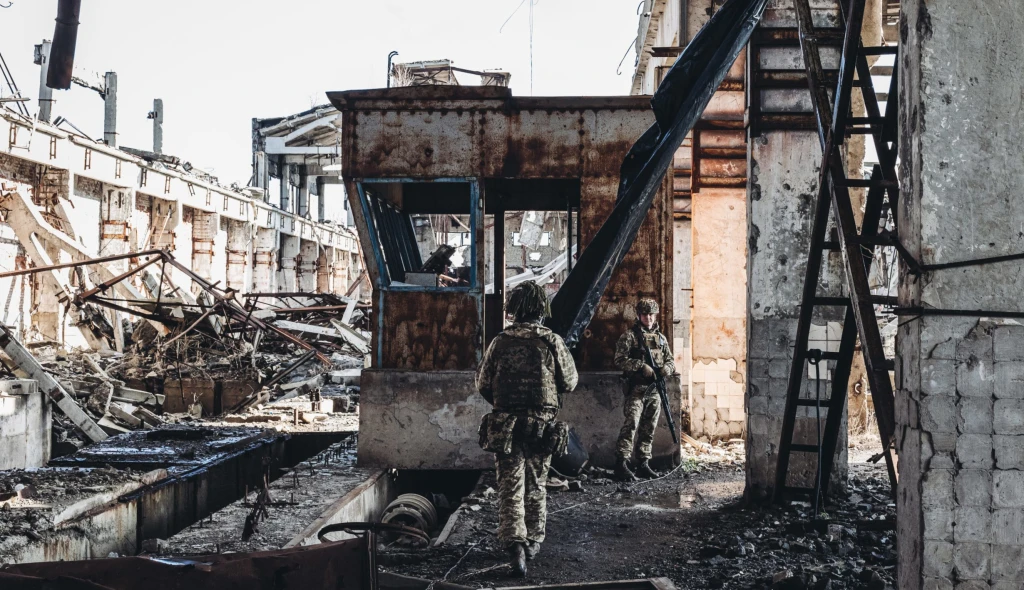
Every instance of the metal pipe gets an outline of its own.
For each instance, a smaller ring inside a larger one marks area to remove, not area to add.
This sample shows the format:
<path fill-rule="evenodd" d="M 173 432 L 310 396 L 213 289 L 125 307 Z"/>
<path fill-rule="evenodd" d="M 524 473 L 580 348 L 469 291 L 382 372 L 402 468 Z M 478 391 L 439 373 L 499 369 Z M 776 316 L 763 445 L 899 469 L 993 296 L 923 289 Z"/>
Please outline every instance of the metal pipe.
<path fill-rule="evenodd" d="M 386 87 L 389 88 L 391 87 L 392 67 L 392 61 L 395 56 L 399 55 L 398 51 L 391 51 L 388 56 L 387 77 L 387 83 Z"/>
<path fill-rule="evenodd" d="M 689 41 L 688 34 L 688 16 L 689 0 L 679 0 L 680 4 L 680 17 L 678 37 L 678 47 L 685 47 Z"/>
<path fill-rule="evenodd" d="M 46 82 L 46 86 L 53 89 L 69 89 L 72 78 L 81 4 L 81 0 L 59 0 L 54 34 L 50 54 L 50 59 L 53 67 L 48 67 Z"/>
<path fill-rule="evenodd" d="M 566 252 L 567 268 L 567 272 L 572 272 L 573 230 L 573 208 L 570 202 L 567 206 L 567 248 Z"/>

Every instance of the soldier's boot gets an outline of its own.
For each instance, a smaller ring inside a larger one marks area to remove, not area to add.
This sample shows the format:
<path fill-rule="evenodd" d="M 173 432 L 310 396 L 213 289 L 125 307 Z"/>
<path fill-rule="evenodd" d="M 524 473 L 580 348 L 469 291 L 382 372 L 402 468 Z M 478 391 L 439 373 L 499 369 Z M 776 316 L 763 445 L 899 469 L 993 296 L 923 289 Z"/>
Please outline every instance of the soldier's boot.
<path fill-rule="evenodd" d="M 659 473 L 653 470 L 650 466 L 648 461 L 644 460 L 639 466 L 636 471 L 636 475 L 641 478 L 648 479 L 653 479 L 659 477 Z"/>
<path fill-rule="evenodd" d="M 535 558 L 539 553 L 541 548 L 541 543 L 537 541 L 528 541 L 525 550 L 526 559 L 531 560 Z"/>
<path fill-rule="evenodd" d="M 636 481 L 636 475 L 629 469 L 626 458 L 622 458 L 617 461 L 614 472 L 614 474 L 617 480 L 629 482 L 630 481 Z"/>
<path fill-rule="evenodd" d="M 513 543 L 508 549 L 511 567 L 513 576 L 522 577 L 526 577 L 527 569 L 526 560 L 527 560 L 525 548 L 523 543 Z"/>

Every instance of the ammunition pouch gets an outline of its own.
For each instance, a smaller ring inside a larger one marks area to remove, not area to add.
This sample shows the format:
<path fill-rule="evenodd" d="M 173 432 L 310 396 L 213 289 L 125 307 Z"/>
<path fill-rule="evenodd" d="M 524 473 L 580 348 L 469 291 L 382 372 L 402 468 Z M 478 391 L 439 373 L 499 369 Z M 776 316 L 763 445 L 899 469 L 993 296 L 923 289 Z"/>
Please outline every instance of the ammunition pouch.
<path fill-rule="evenodd" d="M 516 415 L 500 412 L 492 412 L 483 417 L 478 433 L 480 446 L 486 452 L 505 454 L 511 453 L 514 445 L 520 445 L 531 452 L 547 454 L 560 455 L 564 453 L 568 442 L 569 430 L 568 424 L 564 422 Z"/>
<path fill-rule="evenodd" d="M 511 453 L 513 442 L 513 431 L 517 421 L 517 417 L 513 415 L 499 412 L 492 412 L 483 417 L 478 431 L 480 447 L 487 452 L 502 454 L 507 454 Z"/>

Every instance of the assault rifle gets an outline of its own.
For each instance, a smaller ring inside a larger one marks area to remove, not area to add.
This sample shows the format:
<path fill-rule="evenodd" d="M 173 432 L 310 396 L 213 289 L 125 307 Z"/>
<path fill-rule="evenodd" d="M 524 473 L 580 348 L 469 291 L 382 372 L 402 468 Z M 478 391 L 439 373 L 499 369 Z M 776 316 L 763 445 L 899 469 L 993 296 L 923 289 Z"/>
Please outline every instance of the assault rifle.
<path fill-rule="evenodd" d="M 649 393 L 650 389 L 656 387 L 659 393 L 662 407 L 665 418 L 674 442 L 676 445 L 680 444 L 679 438 L 674 420 L 664 377 L 660 372 L 660 368 L 655 365 L 651 351 L 641 330 L 638 335 L 643 347 L 645 354 L 645 363 L 650 365 L 655 374 L 655 381 L 649 386 L 645 392 L 645 396 Z"/>

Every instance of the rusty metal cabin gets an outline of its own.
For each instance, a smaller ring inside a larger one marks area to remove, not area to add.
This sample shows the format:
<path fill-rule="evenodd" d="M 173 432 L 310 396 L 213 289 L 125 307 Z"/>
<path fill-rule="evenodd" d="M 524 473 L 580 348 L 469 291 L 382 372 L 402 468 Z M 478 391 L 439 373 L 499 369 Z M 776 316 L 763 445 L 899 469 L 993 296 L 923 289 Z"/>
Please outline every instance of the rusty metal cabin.
<path fill-rule="evenodd" d="M 374 290 L 372 361 L 362 375 L 359 458 L 360 464 L 419 469 L 489 467 L 492 459 L 477 447 L 477 425 L 490 406 L 474 389 L 475 371 L 488 341 L 502 328 L 504 315 L 504 211 L 568 211 L 576 242 L 584 249 L 614 207 L 621 162 L 633 143 L 654 120 L 646 97 L 514 98 L 508 88 L 435 86 L 332 92 L 328 96 L 342 114 L 342 166 L 344 180 Z M 633 304 L 639 296 L 653 296 L 663 303 L 662 318 L 672 318 L 672 220 L 671 185 L 665 182 L 637 238 L 613 278 L 576 354 L 581 377 L 577 391 L 566 396 L 561 416 L 579 428 L 595 462 L 611 463 L 622 418 L 622 392 L 613 363 L 614 341 L 634 322 Z M 410 214 L 468 214 L 471 242 L 460 286 L 438 286 L 435 272 L 420 272 L 424 263 L 415 246 Z M 675 455 L 678 451 L 662 428 L 655 442 L 657 456 Z M 677 416 L 680 400 L 678 382 L 671 385 Z"/>

